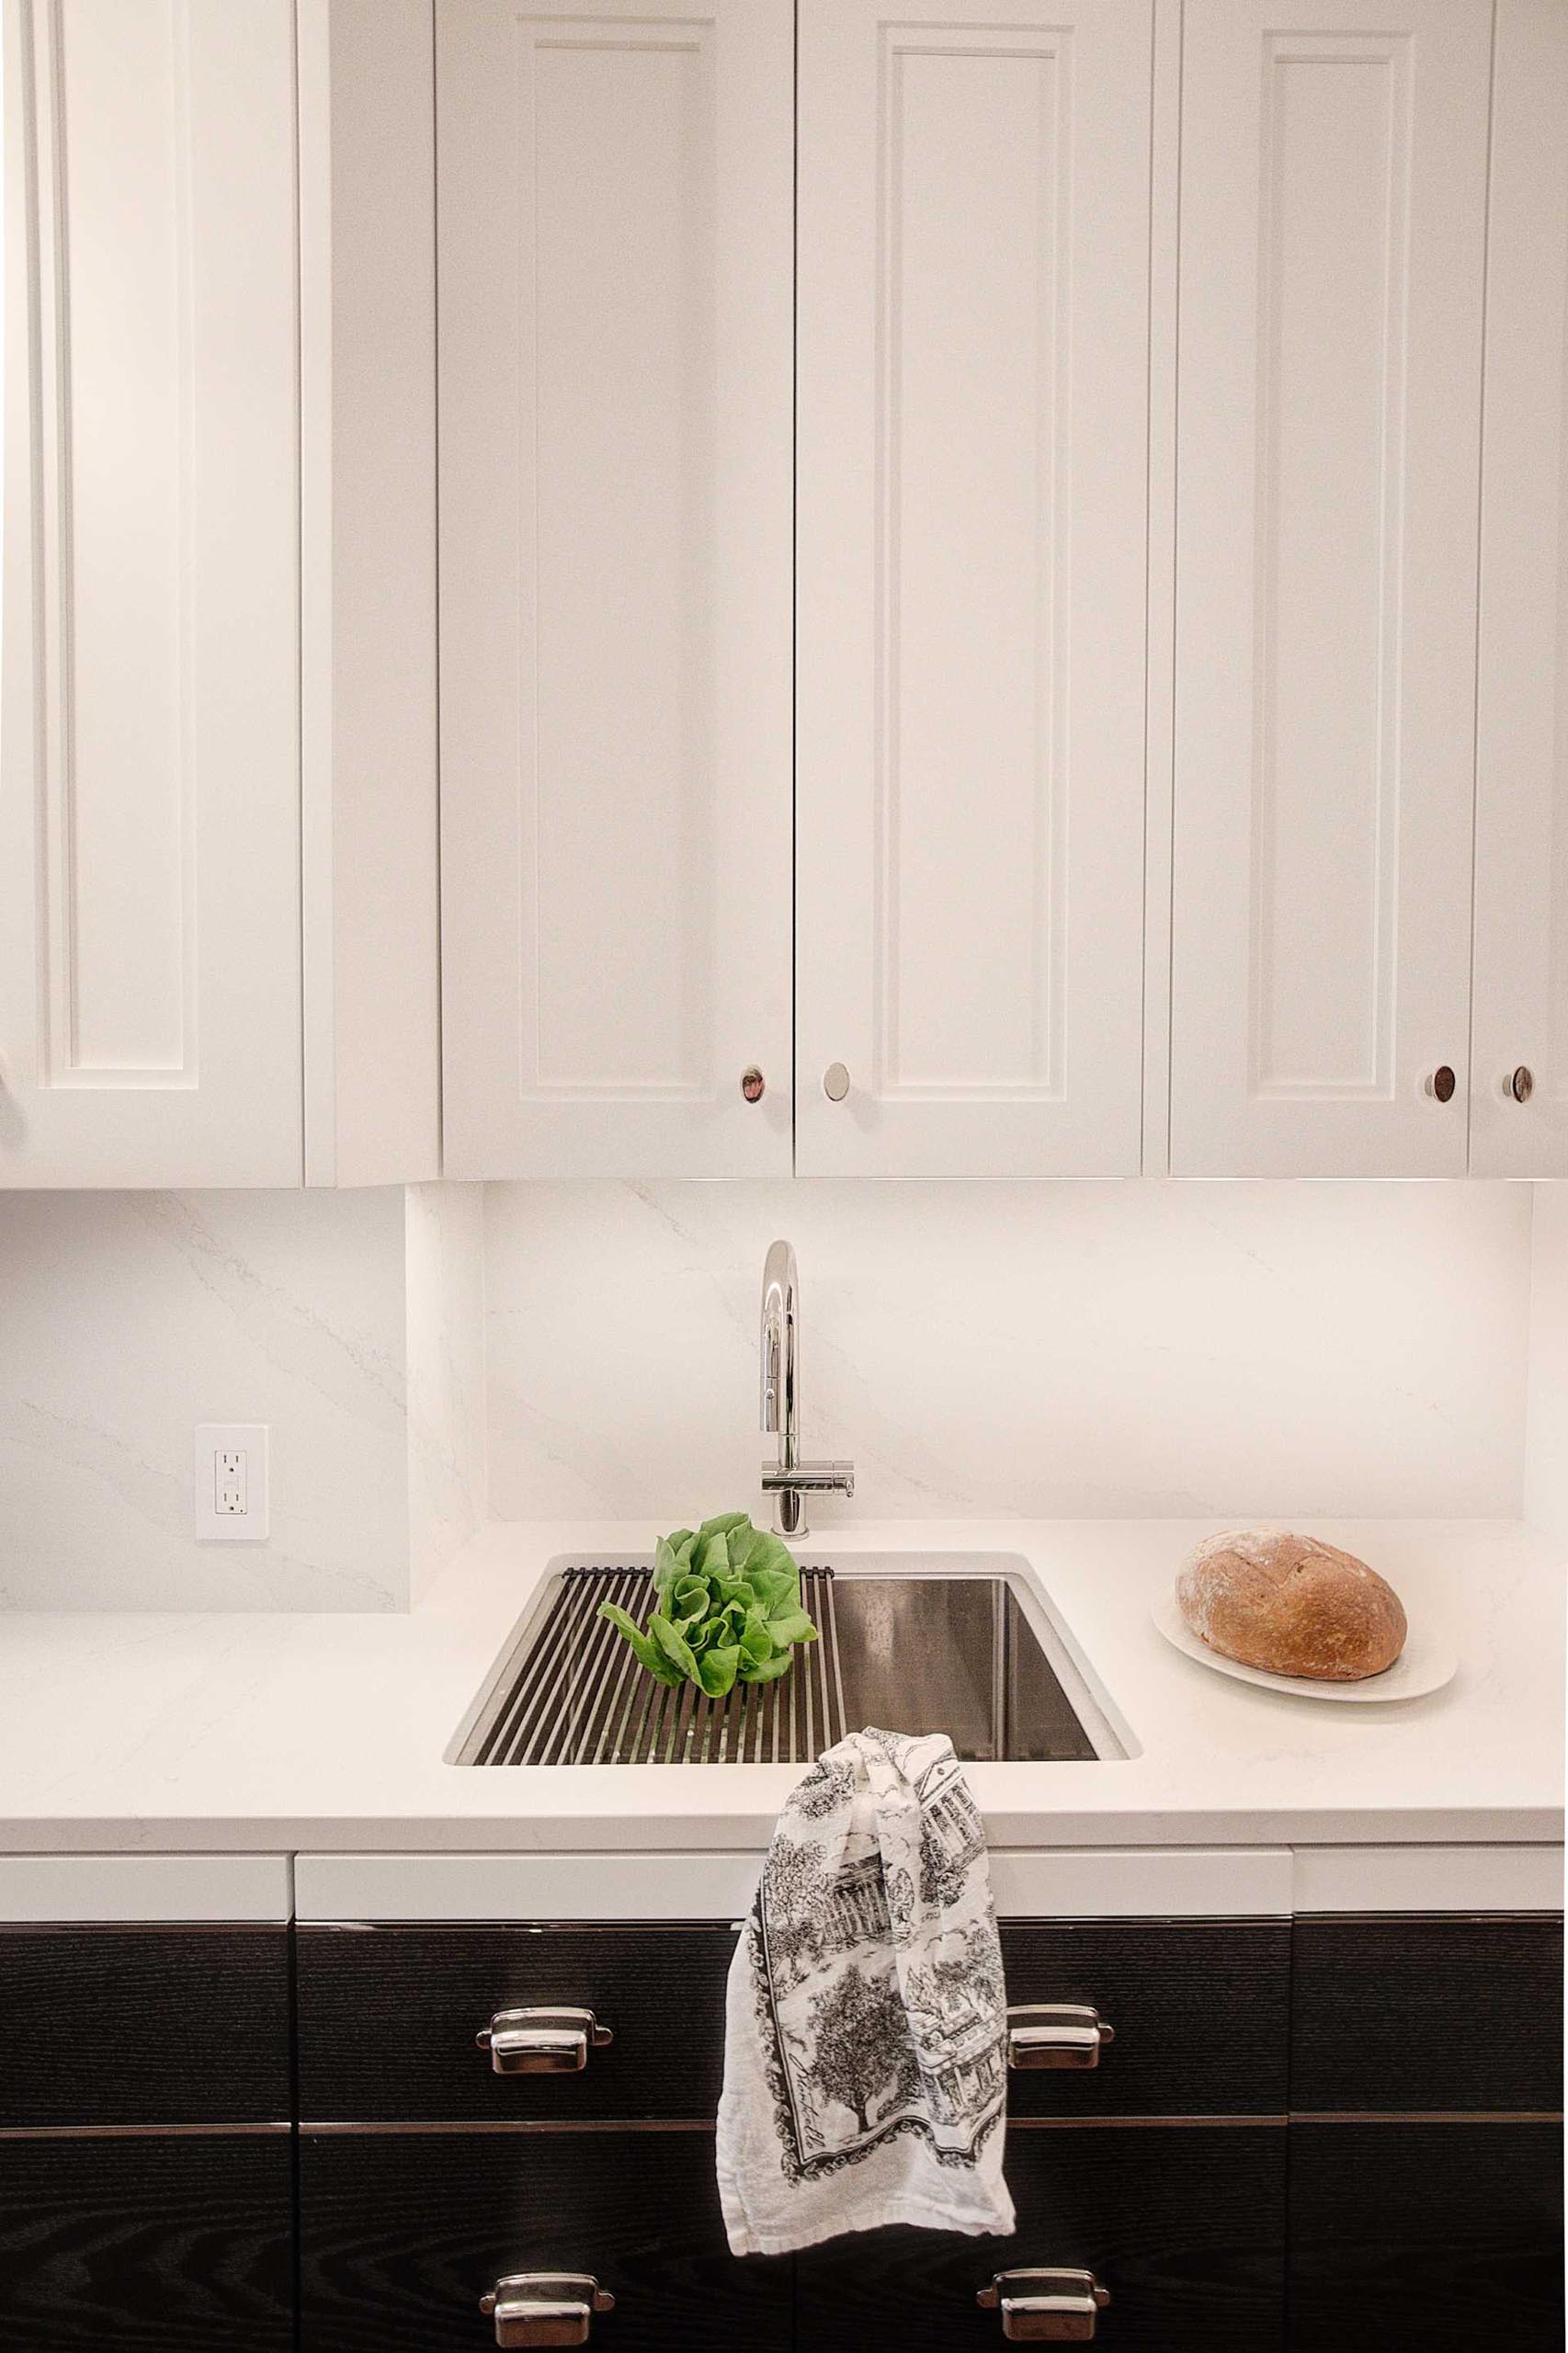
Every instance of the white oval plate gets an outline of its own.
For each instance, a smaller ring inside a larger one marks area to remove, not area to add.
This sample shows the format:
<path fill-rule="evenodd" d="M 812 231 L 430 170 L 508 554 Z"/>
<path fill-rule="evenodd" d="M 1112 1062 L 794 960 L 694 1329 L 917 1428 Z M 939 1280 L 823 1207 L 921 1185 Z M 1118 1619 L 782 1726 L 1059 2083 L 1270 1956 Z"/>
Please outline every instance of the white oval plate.
<path fill-rule="evenodd" d="M 1154 1597 L 1150 1609 L 1154 1625 L 1172 1645 L 1192 1659 L 1220 1674 L 1280 1692 L 1339 1703 L 1363 1704 L 1408 1700 L 1429 1694 L 1451 1682 L 1458 1669 L 1458 1653 L 1450 1632 L 1428 1604 L 1411 1625 L 1401 1657 L 1380 1676 L 1347 1683 L 1287 1677 L 1258 1669 L 1223 1655 L 1205 1644 L 1182 1618 L 1173 1591 L 1167 1589 Z"/>

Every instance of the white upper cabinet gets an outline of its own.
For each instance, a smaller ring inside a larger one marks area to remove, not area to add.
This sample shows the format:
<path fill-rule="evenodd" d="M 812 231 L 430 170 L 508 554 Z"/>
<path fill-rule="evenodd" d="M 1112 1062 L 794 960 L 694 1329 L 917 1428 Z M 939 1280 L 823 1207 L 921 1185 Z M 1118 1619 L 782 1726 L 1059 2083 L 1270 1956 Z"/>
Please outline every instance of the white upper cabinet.
<path fill-rule="evenodd" d="M 291 0 L 54 0 L 6 11 L 7 253 L 4 773 L 0 785 L 0 1183 L 14 1185 L 291 1185 L 301 1175 L 294 90 Z"/>
<path fill-rule="evenodd" d="M 1466 1169 L 1475 710 L 1476 584 L 1491 0 L 1309 0 L 1301 6 L 1186 0 L 1183 83 L 1171 1117 L 1176 1174 L 1459 1175 Z"/>
<path fill-rule="evenodd" d="M 1471 1170 L 1482 1176 L 1568 1176 L 1568 8 L 1562 0 L 1499 0 L 1490 209 L 1483 494 Z"/>
<path fill-rule="evenodd" d="M 1568 1175 L 1568 0 L 916 0 L 890 16 L 867 0 L 591 0 L 582 14 L 501 0 L 6 0 L 5 570 L 0 724 L 0 1185 L 170 1187 L 416 1181 L 439 1168 L 455 1177 L 1344 1176 Z"/>
<path fill-rule="evenodd" d="M 142 1188 L 415 1181 L 439 1170 L 432 61 L 430 0 L 6 0 L 6 567 L 0 837 L 0 1186 Z"/>
<path fill-rule="evenodd" d="M 948 0 L 885 14 L 869 0 L 801 0 L 799 74 L 797 1166 L 804 1174 L 994 1175 L 1129 1173 L 1140 1166 L 1150 142 L 1152 28 L 1150 0 Z"/>
<path fill-rule="evenodd" d="M 790 0 L 713 0 L 698 15 L 652 0 L 598 0 L 581 15 L 519 10 L 513 0 L 437 0 L 445 1166 L 455 1176 L 659 1176 L 788 1174 L 790 1153 L 790 706 L 792 6 Z M 755 1067 L 765 1092 L 748 1101 L 742 1078 Z"/>

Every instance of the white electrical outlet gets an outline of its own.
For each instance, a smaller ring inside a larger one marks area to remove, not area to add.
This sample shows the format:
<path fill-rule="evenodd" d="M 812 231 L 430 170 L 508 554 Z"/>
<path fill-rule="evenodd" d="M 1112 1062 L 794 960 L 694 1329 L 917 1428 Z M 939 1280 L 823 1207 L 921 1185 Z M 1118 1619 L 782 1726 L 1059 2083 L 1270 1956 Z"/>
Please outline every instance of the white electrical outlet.
<path fill-rule="evenodd" d="M 200 1540 L 231 1541 L 263 1540 L 268 1534 L 268 1425 L 199 1425 L 195 1431 L 194 1478 L 196 1536 Z"/>

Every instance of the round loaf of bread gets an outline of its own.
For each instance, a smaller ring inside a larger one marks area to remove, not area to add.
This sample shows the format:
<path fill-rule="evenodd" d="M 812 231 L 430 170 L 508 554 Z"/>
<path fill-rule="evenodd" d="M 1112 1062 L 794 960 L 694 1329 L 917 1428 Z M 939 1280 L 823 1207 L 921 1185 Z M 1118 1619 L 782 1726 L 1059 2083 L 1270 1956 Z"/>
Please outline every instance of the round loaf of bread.
<path fill-rule="evenodd" d="M 1177 1576 L 1176 1597 L 1185 1622 L 1211 1648 L 1245 1665 L 1287 1677 L 1337 1681 L 1361 1680 L 1382 1673 L 1400 1657 L 1408 1626 L 1401 1600 L 1387 1582 L 1361 1560 L 1316 1540 L 1278 1529 L 1218 1533 L 1199 1544 Z"/>

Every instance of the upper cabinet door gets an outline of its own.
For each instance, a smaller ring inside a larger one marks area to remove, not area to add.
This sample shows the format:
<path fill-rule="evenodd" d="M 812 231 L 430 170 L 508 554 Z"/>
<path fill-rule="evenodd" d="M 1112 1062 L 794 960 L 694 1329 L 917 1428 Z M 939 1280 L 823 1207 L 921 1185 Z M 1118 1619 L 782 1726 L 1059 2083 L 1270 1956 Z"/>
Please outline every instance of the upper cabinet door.
<path fill-rule="evenodd" d="M 800 22 L 797 930 L 798 1165 L 803 1174 L 986 1175 L 1132 1173 L 1140 1166 L 1150 134 L 1153 28 L 1149 0 L 946 0 L 885 13 L 870 0 L 801 0 Z"/>
<path fill-rule="evenodd" d="M 1499 0 L 1489 233 L 1478 742 L 1471 1171 L 1482 1176 L 1568 1176 L 1568 10 L 1560 0 Z"/>
<path fill-rule="evenodd" d="M 514 0 L 437 0 L 445 1167 L 453 1176 L 665 1176 L 788 1174 L 790 1128 L 790 398 L 793 16 L 790 0 L 711 0 L 698 15 L 652 0 L 593 0 L 585 14 L 519 8 Z M 755 1066 L 765 1091 L 749 1101 L 742 1079 Z"/>
<path fill-rule="evenodd" d="M 297 381 L 293 8 L 287 0 L 23 0 L 6 7 L 6 387 L 4 773 L 0 785 L 0 1184 L 34 1186 L 292 1185 L 301 1181 Z"/>
<path fill-rule="evenodd" d="M 1183 84 L 1171 1163 L 1176 1174 L 1462 1175 L 1466 1162 L 1479 446 L 1491 0 L 1310 0 L 1299 6 L 1244 0 L 1187 0 Z"/>

